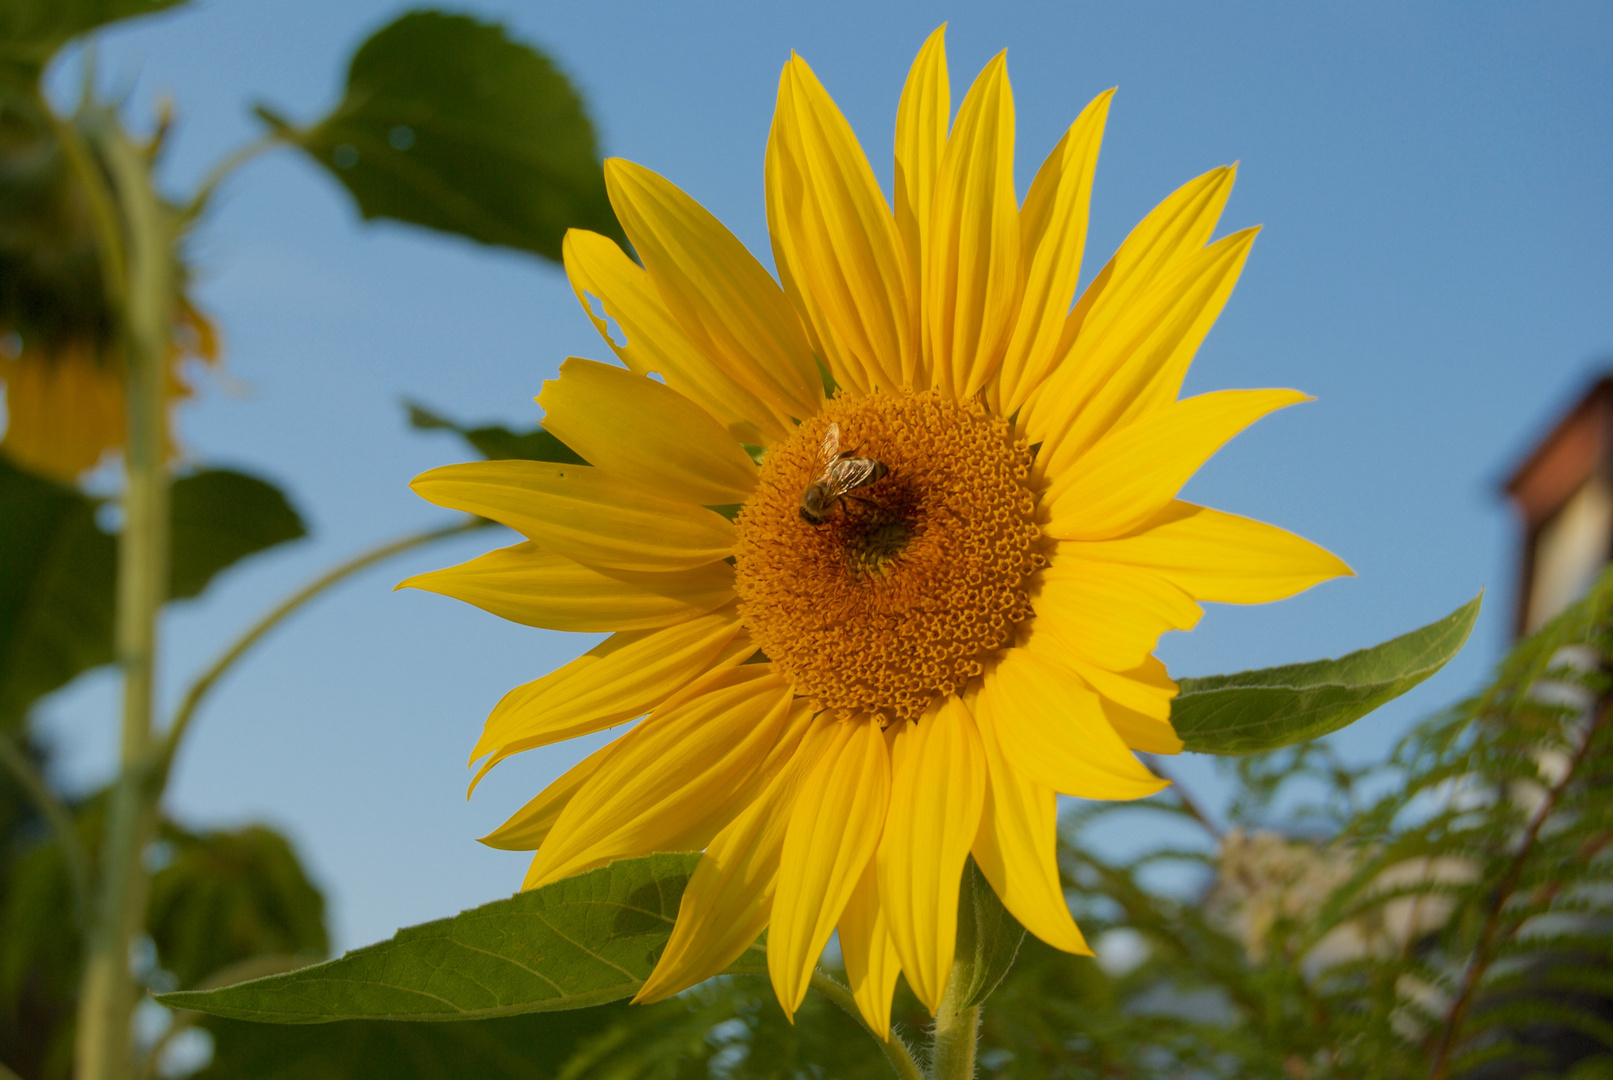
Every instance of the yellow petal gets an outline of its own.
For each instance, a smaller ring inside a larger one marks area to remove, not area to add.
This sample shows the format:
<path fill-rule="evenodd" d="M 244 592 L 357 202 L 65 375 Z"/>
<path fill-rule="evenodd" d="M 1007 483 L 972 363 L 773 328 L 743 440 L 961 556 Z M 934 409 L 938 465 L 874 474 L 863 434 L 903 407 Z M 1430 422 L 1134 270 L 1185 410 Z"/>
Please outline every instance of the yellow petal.
<path fill-rule="evenodd" d="M 785 834 L 800 784 L 833 740 L 839 725 L 827 714 L 817 716 L 793 756 L 758 797 L 711 841 L 684 891 L 672 934 L 654 970 L 633 1000 L 637 1002 L 659 1001 L 722 972 L 753 945 L 770 918 Z M 799 713 L 811 713 L 803 699 L 791 706 Z"/>
<path fill-rule="evenodd" d="M 1125 671 L 1114 671 L 1091 663 L 1066 651 L 1058 655 L 1038 646 L 1038 630 L 1033 627 L 1025 642 L 1025 648 L 1072 670 L 1103 699 L 1168 724 L 1172 702 L 1178 691 L 1176 683 L 1170 679 L 1163 664 L 1151 655 L 1138 666 Z"/>
<path fill-rule="evenodd" d="M 1057 797 L 1054 790 L 1018 772 L 1006 761 L 996 734 L 996 720 L 984 698 L 976 697 L 973 710 L 988 771 L 988 785 L 979 827 L 972 849 L 976 862 L 1003 904 L 1026 929 L 1051 946 L 1074 954 L 1092 955 L 1065 902 L 1057 859 Z"/>
<path fill-rule="evenodd" d="M 101 358 L 91 344 L 72 341 L 47 355 L 43 349 L 26 347 L 14 360 L 0 356 L 0 379 L 5 383 L 7 423 L 2 448 L 8 457 L 29 469 L 67 483 L 98 462 L 106 451 L 122 445 L 125 435 L 124 379 L 119 368 Z"/>
<path fill-rule="evenodd" d="M 1151 568 L 1201 602 L 1262 603 L 1286 598 L 1328 579 L 1353 573 L 1343 561 L 1315 544 L 1273 525 L 1175 500 L 1131 534 L 1111 540 L 1060 542 L 1058 552 Z"/>
<path fill-rule="evenodd" d="M 1012 649 L 986 674 L 979 697 L 995 724 L 997 738 L 1007 761 L 1021 774 L 1065 794 L 1094 799 L 1133 799 L 1150 795 L 1166 786 L 1135 759 L 1104 716 L 1097 696 L 1071 674 L 1025 649 Z"/>
<path fill-rule="evenodd" d="M 622 743 L 618 739 L 595 751 L 550 784 L 494 831 L 478 841 L 483 844 L 500 850 L 533 851 L 540 847 L 568 803 Z"/>
<path fill-rule="evenodd" d="M 545 410 L 544 426 L 594 467 L 666 497 L 706 506 L 742 503 L 754 488 L 756 468 L 748 454 L 708 412 L 660 382 L 609 365 L 571 357 L 562 364 L 559 379 L 546 381 L 537 401 Z"/>
<path fill-rule="evenodd" d="M 1103 540 L 1130 532 L 1168 505 L 1183 485 L 1214 452 L 1251 423 L 1272 411 L 1310 398 L 1294 390 L 1218 391 L 1175 402 L 1104 437 L 1065 472 L 1054 476 L 1043 505 L 1051 504 L 1051 521 L 1042 529 L 1046 535 L 1065 540 Z"/>
<path fill-rule="evenodd" d="M 1148 568 L 1070 558 L 1061 552 L 1041 575 L 1041 584 L 1032 601 L 1038 625 L 1060 638 L 1069 649 L 1092 662 L 1117 671 L 1137 666 L 1155 648 L 1162 632 L 1192 629 L 1203 612 L 1180 588 Z"/>
<path fill-rule="evenodd" d="M 1097 692 L 1104 716 L 1129 749 L 1150 753 L 1178 754 L 1184 745 L 1170 723 L 1171 703 L 1178 691 L 1177 683 L 1170 679 L 1163 664 L 1154 657 L 1148 656 L 1141 665 L 1126 671 L 1113 671 L 1067 653 L 1054 658 L 1037 646 L 1037 632 L 1033 629 L 1025 645 L 1028 650 L 1050 658 L 1074 671 L 1089 687 Z"/>
<path fill-rule="evenodd" d="M 810 346 L 782 290 L 729 230 L 683 191 L 652 171 L 619 158 L 605 162 L 605 176 L 612 205 L 660 296 L 693 345 L 748 390 L 783 415 L 802 419 L 815 414 L 822 399 L 822 384 Z"/>
<path fill-rule="evenodd" d="M 785 1014 L 792 1017 L 805 995 L 814 966 L 880 840 L 890 789 L 890 765 L 884 736 L 877 725 L 866 718 L 838 722 L 840 729 L 800 787 L 786 832 L 770 923 L 767 949 L 769 976 Z"/>
<path fill-rule="evenodd" d="M 907 253 L 912 311 L 919 312 L 922 296 L 928 295 L 923 285 L 928 247 L 934 190 L 950 124 L 951 103 L 943 24 L 929 36 L 914 61 L 899 101 L 895 135 L 895 219 Z M 919 352 L 914 369 L 902 372 L 905 382 L 917 388 L 930 385 L 931 373 L 923 349 L 923 332 L 921 323 Z"/>
<path fill-rule="evenodd" d="M 783 70 L 767 153 L 767 212 L 776 265 L 788 294 L 809 326 L 836 381 L 857 393 L 901 388 L 904 372 L 912 372 L 918 343 L 910 296 L 916 295 L 895 221 L 854 133 L 805 61 L 794 55 Z"/>
<path fill-rule="evenodd" d="M 523 751 L 607 728 L 641 716 L 713 667 L 722 665 L 727 653 L 734 664 L 755 652 L 755 645 L 741 627 L 736 611 L 729 607 L 661 629 L 616 633 L 592 650 L 544 677 L 510 690 L 489 715 L 470 760 L 493 754 L 477 779 L 501 759 Z"/>
<path fill-rule="evenodd" d="M 1102 333 L 1112 320 L 1123 316 L 1135 299 L 1173 271 L 1177 264 L 1197 254 L 1210 239 L 1235 182 L 1236 166 L 1226 166 L 1211 170 L 1183 185 L 1159 204 L 1132 230 L 1110 261 L 1092 283 L 1072 313 L 1065 340 L 1071 341 L 1077 333 Z M 1091 373 L 1101 383 L 1103 373 Z"/>
<path fill-rule="evenodd" d="M 973 395 L 996 370 L 1013 330 L 1024 283 L 1017 201 L 1013 178 L 1014 113 L 1004 54 L 1000 54 L 987 65 L 963 101 L 940 163 L 933 199 L 924 272 L 924 346 L 935 386 L 961 400 Z"/>
<path fill-rule="evenodd" d="M 941 1001 L 954 958 L 959 890 L 964 864 L 979 827 L 986 787 L 986 763 L 973 720 L 960 698 L 949 696 L 939 706 L 930 708 L 904 738 L 909 743 L 893 776 L 889 811 L 877 858 L 879 892 L 894 945 L 914 995 L 934 1014 Z"/>
<path fill-rule="evenodd" d="M 596 468 L 560 463 L 513 459 L 471 462 L 432 469 L 410 483 L 415 493 L 435 504 L 489 518 L 516 530 L 560 555 L 597 567 L 651 572 L 692 569 L 730 556 L 734 542 L 734 527 L 726 517 L 692 503 L 665 498 Z"/>
<path fill-rule="evenodd" d="M 888 921 L 879 898 L 875 860 L 871 859 L 849 900 L 839 922 L 838 933 L 847 980 L 860 1012 L 867 1023 L 881 1039 L 889 1041 L 891 1001 L 901 965 L 889 932 Z"/>
<path fill-rule="evenodd" d="M 1103 333 L 1083 334 L 1062 364 L 1073 371 L 1110 371 L 1107 381 L 1092 387 L 1065 382 L 1039 396 L 1027 427 L 1028 437 L 1044 441 L 1037 465 L 1047 475 L 1058 475 L 1106 433 L 1174 402 L 1193 356 L 1224 306 L 1238 278 L 1258 229 L 1249 229 L 1226 238 L 1177 263 L 1175 270 L 1118 316 Z"/>
<path fill-rule="evenodd" d="M 1066 320 L 1059 344 L 1055 348 L 1056 366 L 1022 412 L 1022 419 L 1035 440 L 1046 436 L 1039 413 L 1052 402 L 1055 415 L 1069 416 L 1079 412 L 1079 405 L 1110 380 L 1121 357 L 1110 356 L 1107 366 L 1068 362 L 1078 343 L 1084 351 L 1105 338 L 1113 322 L 1129 313 L 1134 302 L 1174 271 L 1181 262 L 1194 256 L 1209 241 L 1235 179 L 1235 167 L 1223 167 L 1199 176 L 1166 198 L 1139 223 L 1088 287 Z"/>
<path fill-rule="evenodd" d="M 1026 284 L 1019 315 L 1001 367 L 998 414 L 1013 415 L 1042 381 L 1058 355 L 1057 350 L 1079 278 L 1087 228 L 1091 188 L 1106 118 L 1114 90 L 1103 92 L 1086 107 L 1048 157 L 1029 189 L 1020 215 L 1022 251 L 1027 264 Z"/>
<path fill-rule="evenodd" d="M 654 713 L 620 740 L 620 748 L 570 801 L 534 859 L 523 888 L 533 888 L 610 861 L 659 851 L 700 849 L 751 802 L 794 751 L 804 723 L 791 730 L 791 687 L 765 666 L 749 666 L 722 672 L 707 692 L 675 710 Z"/>
<path fill-rule="evenodd" d="M 1104 714 L 1124 743 L 1133 750 L 1156 754 L 1172 755 L 1181 753 L 1184 744 L 1167 719 L 1160 719 L 1129 708 L 1107 697 L 1101 697 Z"/>
<path fill-rule="evenodd" d="M 789 436 L 789 416 L 778 413 L 721 368 L 716 359 L 697 349 L 665 306 L 646 272 L 624 253 L 613 239 L 585 230 L 570 229 L 563 240 L 563 256 L 567 275 L 588 317 L 621 361 L 637 375 L 661 374 L 668 386 L 689 398 L 719 420 L 738 441 L 753 446 L 769 445 Z"/>
<path fill-rule="evenodd" d="M 511 621 L 548 629 L 581 632 L 606 632 L 659 628 L 713 611 L 734 599 L 732 566 L 722 561 L 693 570 L 670 573 L 645 573 L 591 568 L 528 542 L 496 550 L 460 565 L 411 577 L 396 588 L 416 588 L 459 599 Z"/>

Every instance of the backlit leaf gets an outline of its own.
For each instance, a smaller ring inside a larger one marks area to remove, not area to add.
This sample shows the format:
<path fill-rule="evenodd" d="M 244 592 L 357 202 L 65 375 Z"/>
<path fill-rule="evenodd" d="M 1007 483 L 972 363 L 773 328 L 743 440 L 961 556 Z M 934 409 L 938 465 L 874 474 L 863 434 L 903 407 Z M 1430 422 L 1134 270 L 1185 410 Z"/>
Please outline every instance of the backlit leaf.
<path fill-rule="evenodd" d="M 352 193 L 365 219 L 385 217 L 535 253 L 560 262 L 563 235 L 574 226 L 624 239 L 607 197 L 593 129 L 575 89 L 544 54 L 507 36 L 503 27 L 462 15 L 419 11 L 408 13 L 374 34 L 352 57 L 344 100 L 320 123 L 300 131 L 261 107 L 258 112 L 322 164 Z"/>
<path fill-rule="evenodd" d="M 1471 631 L 1482 601 L 1482 594 L 1445 618 L 1387 642 L 1338 658 L 1210 677 L 1179 679 L 1180 693 L 1173 701 L 1171 720 L 1187 751 L 1238 756 L 1312 740 L 1341 728 L 1404 693 L 1439 670 L 1462 649 Z"/>

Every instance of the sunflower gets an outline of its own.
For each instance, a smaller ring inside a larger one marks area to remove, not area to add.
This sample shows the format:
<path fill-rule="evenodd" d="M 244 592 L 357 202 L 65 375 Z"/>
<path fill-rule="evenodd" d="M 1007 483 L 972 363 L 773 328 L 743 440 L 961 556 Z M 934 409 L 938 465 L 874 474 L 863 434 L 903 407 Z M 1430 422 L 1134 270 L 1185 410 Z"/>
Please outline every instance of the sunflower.
<path fill-rule="evenodd" d="M 64 150 L 44 118 L 47 105 L 30 99 L 7 98 L 0 114 L 0 381 L 4 386 L 7 419 L 0 453 L 30 470 L 69 482 L 125 442 L 127 373 L 104 288 L 100 259 L 89 201 L 67 163 Z M 219 345 L 212 325 L 181 292 L 177 298 L 168 363 L 168 394 L 174 402 L 190 395 L 182 364 L 191 356 L 216 363 Z"/>
<path fill-rule="evenodd" d="M 1284 530 L 1175 499 L 1197 467 L 1245 425 L 1304 396 L 1291 390 L 1225 391 L 1177 400 L 1186 367 L 1232 289 L 1256 230 L 1209 241 L 1234 179 L 1230 167 L 1208 172 L 1171 195 L 1137 227 L 1076 302 L 1089 192 L 1110 93 L 1083 110 L 1018 203 L 1011 171 L 1015 120 L 1003 55 L 987 64 L 952 119 L 942 29 L 920 51 L 899 101 L 893 213 L 851 129 L 803 59 L 785 65 L 766 155 L 766 200 L 777 280 L 711 215 L 666 179 L 623 160 L 605 164 L 611 200 L 643 266 L 602 236 L 574 230 L 565 238 L 565 266 L 579 300 L 623 366 L 569 358 L 539 396 L 546 427 L 590 464 L 496 461 L 439 467 L 413 482 L 424 499 L 506 523 L 529 540 L 403 583 L 458 598 L 521 624 L 611 635 L 579 659 L 505 696 L 471 755 L 486 769 L 520 751 L 644 718 L 558 779 L 486 839 L 493 847 L 535 851 L 525 888 L 651 851 L 702 850 L 668 944 L 636 1000 L 657 1001 L 723 970 L 765 931 L 768 968 L 780 1003 L 793 1016 L 830 934 L 838 927 L 846 973 L 865 1019 L 884 1036 L 898 972 L 933 1013 L 952 969 L 961 874 L 971 854 L 1008 910 L 1044 942 L 1072 953 L 1090 952 L 1065 902 L 1055 858 L 1056 798 L 1137 799 L 1165 786 L 1132 753 L 1181 750 L 1168 718 L 1175 685 L 1151 653 L 1163 631 L 1192 628 L 1204 602 L 1273 601 L 1350 570 L 1334 556 Z"/>
<path fill-rule="evenodd" d="M 0 325 L 0 382 L 4 383 L 8 421 L 0 451 L 27 469 L 68 483 L 98 463 L 108 451 L 123 447 L 126 428 L 126 369 L 116 347 L 89 334 L 34 344 L 31 338 Z M 192 356 L 213 364 L 218 358 L 216 336 L 210 322 L 186 302 L 173 330 L 174 342 L 169 354 L 168 394 L 171 401 L 180 401 L 192 394 L 181 367 Z"/>

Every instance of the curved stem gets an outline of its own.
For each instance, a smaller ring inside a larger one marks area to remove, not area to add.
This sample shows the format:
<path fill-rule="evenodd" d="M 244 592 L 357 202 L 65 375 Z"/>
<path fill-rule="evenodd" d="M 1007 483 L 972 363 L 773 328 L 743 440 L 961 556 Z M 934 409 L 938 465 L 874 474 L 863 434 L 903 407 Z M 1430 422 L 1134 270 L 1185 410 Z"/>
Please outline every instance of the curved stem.
<path fill-rule="evenodd" d="M 89 859 L 70 810 L 50 787 L 35 765 L 11 737 L 0 733 L 0 763 L 11 773 L 45 819 L 62 848 L 72 887 L 75 919 L 82 929 L 87 915 L 91 883 Z"/>
<path fill-rule="evenodd" d="M 161 765 L 165 770 L 171 763 L 175 752 L 200 704 L 219 678 L 272 629 L 311 600 L 352 575 L 390 557 L 435 541 L 489 526 L 492 522 L 477 517 L 450 525 L 403 537 L 362 553 L 322 574 L 269 611 L 244 633 L 199 677 L 191 685 L 163 739 Z"/>
<path fill-rule="evenodd" d="M 90 209 L 96 236 L 97 260 L 100 268 L 104 292 L 116 318 L 122 317 L 127 291 L 124 237 L 113 192 L 85 137 L 73 121 L 63 119 L 47 109 L 55 133 L 62 147 L 70 168 L 78 180 Z M 80 107 L 80 117 L 89 106 L 87 92 L 85 102 Z"/>
<path fill-rule="evenodd" d="M 930 1080 L 973 1080 L 976 1074 L 976 1059 L 981 1012 L 980 1004 L 964 1004 L 964 997 L 972 980 L 962 977 L 964 973 L 960 965 L 954 968 L 936 1015 L 930 1074 Z"/>
<path fill-rule="evenodd" d="M 270 131 L 262 136 L 237 148 L 218 161 L 206 175 L 181 214 L 182 219 L 188 221 L 193 220 L 205 210 L 217 188 L 239 168 L 262 153 L 285 143 L 285 138 L 280 132 Z"/>
<path fill-rule="evenodd" d="M 811 978 L 811 987 L 853 1017 L 876 1042 L 898 1076 L 905 1080 L 924 1080 L 924 1076 L 903 1040 L 893 1032 L 887 1041 L 867 1025 L 850 990 L 819 969 L 814 969 Z"/>

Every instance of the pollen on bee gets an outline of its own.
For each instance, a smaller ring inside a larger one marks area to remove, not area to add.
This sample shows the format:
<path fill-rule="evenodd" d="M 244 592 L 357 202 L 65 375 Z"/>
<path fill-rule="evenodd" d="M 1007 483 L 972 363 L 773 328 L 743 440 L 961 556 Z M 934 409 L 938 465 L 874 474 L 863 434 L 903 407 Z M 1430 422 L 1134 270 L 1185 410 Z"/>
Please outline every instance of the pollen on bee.
<path fill-rule="evenodd" d="M 737 516 L 736 581 L 742 619 L 759 646 L 805 696 L 844 715 L 867 712 L 886 720 L 918 717 L 934 697 L 962 689 L 1031 613 L 1026 579 L 1044 564 L 1030 481 L 1030 453 L 1008 424 L 977 402 L 954 402 L 933 392 L 834 399 L 786 443 L 771 449 L 760 469 L 757 490 Z M 830 424 L 839 424 L 840 444 L 885 464 L 885 476 L 838 503 L 817 527 L 801 519 L 802 492 L 821 467 L 819 449 Z"/>

